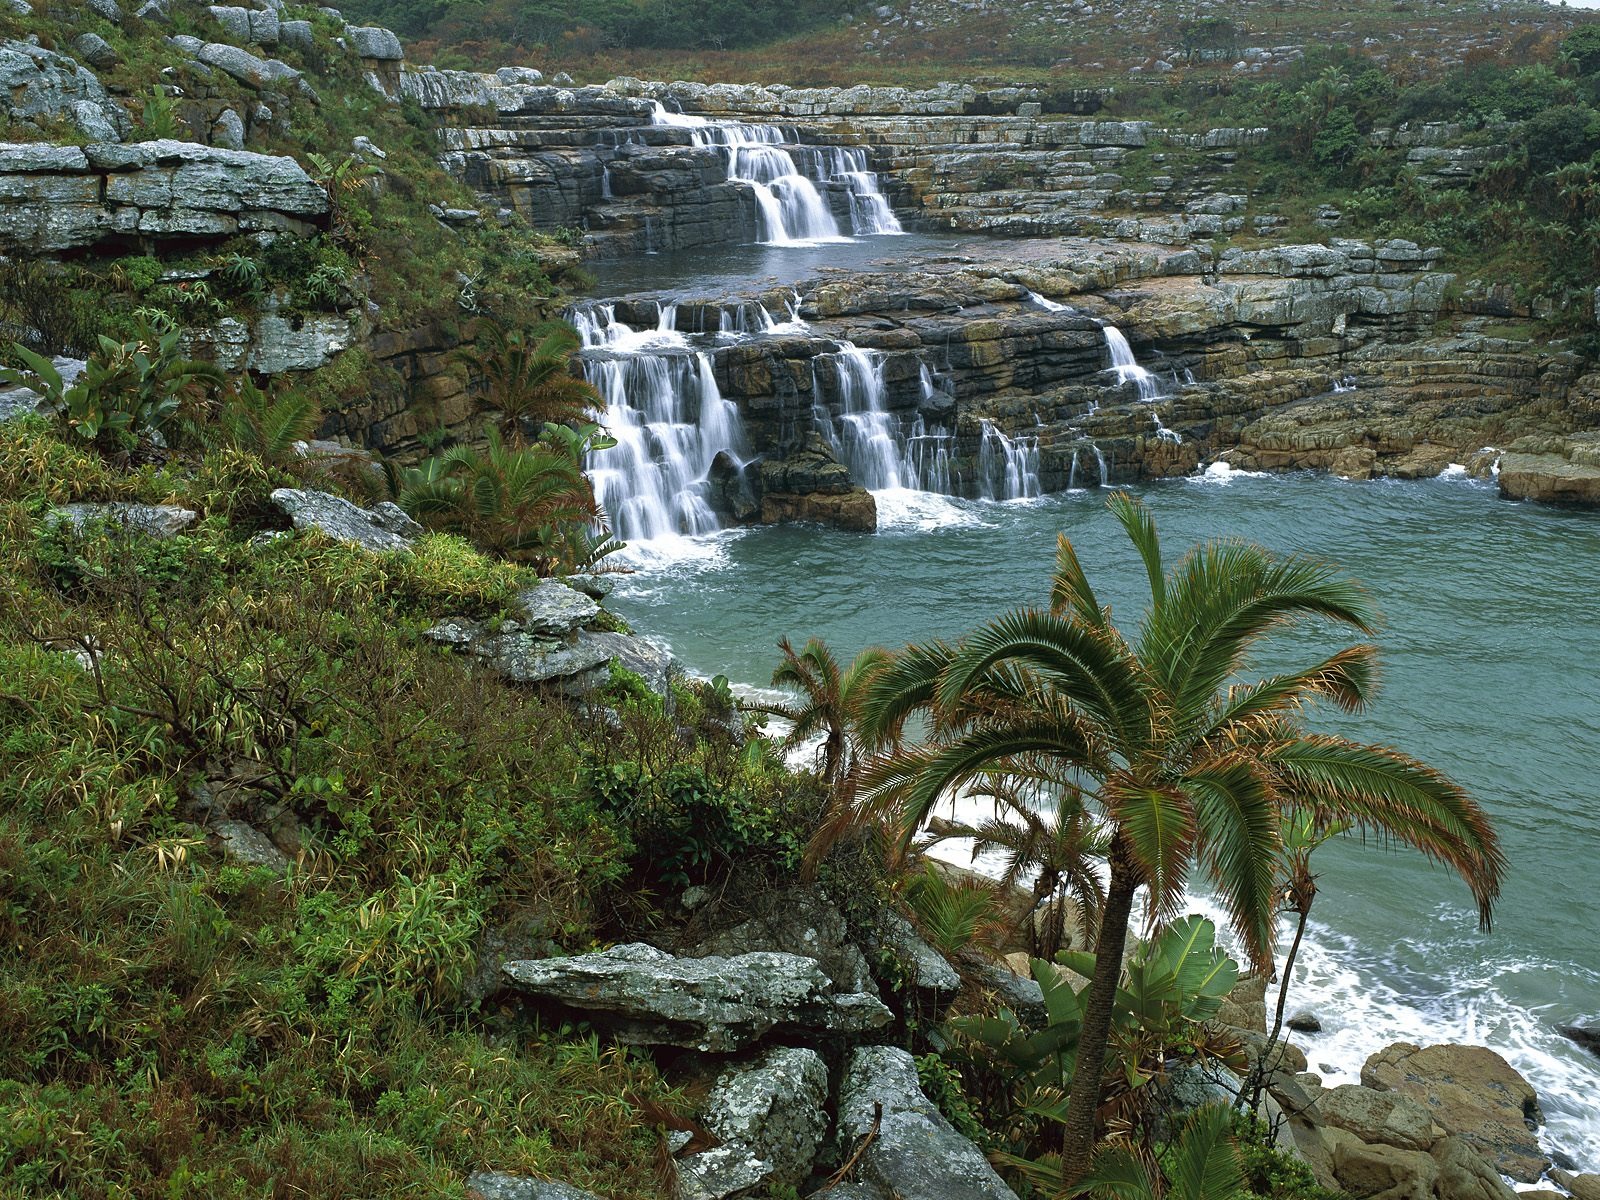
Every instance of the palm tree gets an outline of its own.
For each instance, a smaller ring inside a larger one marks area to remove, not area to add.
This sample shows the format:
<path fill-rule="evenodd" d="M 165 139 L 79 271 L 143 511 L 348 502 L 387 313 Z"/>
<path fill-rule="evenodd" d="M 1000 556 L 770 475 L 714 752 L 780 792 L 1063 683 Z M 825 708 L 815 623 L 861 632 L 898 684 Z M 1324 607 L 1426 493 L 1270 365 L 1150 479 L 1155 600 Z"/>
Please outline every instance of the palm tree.
<path fill-rule="evenodd" d="M 488 404 L 499 411 L 501 431 L 515 449 L 525 445 L 524 427 L 587 421 L 603 406 L 598 392 L 590 383 L 570 373 L 571 356 L 581 343 L 571 326 L 557 321 L 531 330 L 507 329 L 492 320 L 483 321 L 476 346 L 458 352 L 458 356 L 479 372 Z"/>
<path fill-rule="evenodd" d="M 1004 855 L 1005 867 L 998 882 L 1002 889 L 1012 889 L 1032 875 L 1032 914 L 1046 908 L 1042 929 L 1036 922 L 1032 931 L 1033 954 L 1049 959 L 1066 946 L 1066 922 L 1069 901 L 1075 902 L 1086 935 L 1097 927 L 1105 889 L 1094 864 L 1105 858 L 1109 843 L 1104 830 L 1084 805 L 1081 791 L 1069 782 L 1035 779 L 1007 773 L 994 775 L 972 790 L 976 798 L 993 800 L 994 816 L 976 823 L 931 819 L 928 844 L 959 838 L 971 839 L 973 857 L 990 850 Z"/>
<path fill-rule="evenodd" d="M 460 445 L 403 473 L 397 481 L 397 499 L 403 509 L 427 523 L 461 532 L 486 551 L 531 564 L 540 575 L 573 568 L 562 551 L 576 526 L 587 534 L 601 519 L 590 485 L 581 468 L 581 448 L 602 449 L 609 441 L 596 426 L 588 426 L 573 438 L 558 437 L 523 448 L 506 447 L 496 430 L 490 428 L 484 450 Z M 607 536 L 600 544 L 603 549 L 613 545 Z"/>
<path fill-rule="evenodd" d="M 1305 731 L 1303 707 L 1323 698 L 1352 713 L 1365 707 L 1374 686 L 1376 648 L 1353 645 L 1300 670 L 1240 682 L 1251 651 L 1268 635 L 1299 619 L 1318 618 L 1371 634 L 1376 614 L 1361 587 L 1321 562 L 1300 555 L 1281 557 L 1253 544 L 1231 539 L 1196 545 L 1168 572 L 1152 518 L 1142 505 L 1120 492 L 1108 503 L 1143 561 L 1151 600 L 1133 640 L 1119 631 L 1093 591 L 1069 540 L 1060 538 L 1049 611 L 1024 608 L 994 619 L 958 642 L 909 646 L 872 680 L 862 704 L 864 738 L 901 742 L 907 718 L 926 712 L 932 736 L 925 746 L 900 745 L 867 780 L 869 800 L 897 809 L 909 840 L 942 798 L 1000 764 L 1030 762 L 1076 784 L 1107 830 L 1109 879 L 1063 1134 L 1063 1171 L 1070 1182 L 1089 1170 L 1114 997 L 1136 893 L 1143 887 L 1152 922 L 1174 914 L 1194 864 L 1213 885 L 1252 961 L 1262 968 L 1271 960 L 1282 813 L 1309 812 L 1324 821 L 1341 820 L 1419 849 L 1456 870 L 1470 887 L 1486 927 L 1505 863 L 1485 814 L 1457 785 L 1427 766 L 1390 749 Z"/>
<path fill-rule="evenodd" d="M 822 639 L 812 637 L 797 654 L 787 636 L 778 642 L 783 657 L 771 676 L 773 685 L 798 692 L 797 702 L 782 704 L 746 704 L 748 709 L 781 717 L 792 724 L 780 745 L 787 752 L 821 734 L 817 754 L 819 776 L 828 789 L 828 802 L 804 854 L 804 874 L 811 875 L 833 845 L 860 819 L 855 802 L 859 770 L 870 749 L 859 736 L 860 703 L 868 685 L 890 660 L 889 652 L 872 646 L 863 651 L 845 668 Z"/>

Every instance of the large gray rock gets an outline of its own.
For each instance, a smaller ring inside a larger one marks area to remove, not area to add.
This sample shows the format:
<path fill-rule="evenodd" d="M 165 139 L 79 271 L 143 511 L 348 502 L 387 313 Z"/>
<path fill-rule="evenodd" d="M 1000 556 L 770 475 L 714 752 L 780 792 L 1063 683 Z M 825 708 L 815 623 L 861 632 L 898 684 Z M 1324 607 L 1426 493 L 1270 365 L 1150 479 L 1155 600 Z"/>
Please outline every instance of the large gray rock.
<path fill-rule="evenodd" d="M 264 866 L 276 870 L 287 866 L 290 860 L 265 834 L 246 822 L 234 819 L 214 821 L 209 828 L 225 856 L 231 861 L 247 866 Z"/>
<path fill-rule="evenodd" d="M 602 684 L 611 658 L 611 653 L 600 647 L 527 632 L 514 620 L 504 621 L 495 626 L 462 618 L 454 618 L 438 623 L 424 634 L 431 640 L 481 659 L 510 682 L 524 684 L 542 684 L 554 681 L 569 681 L 570 690 L 581 692 Z"/>
<path fill-rule="evenodd" d="M 224 149 L 243 150 L 245 142 L 245 126 L 243 120 L 236 111 L 230 108 L 223 111 L 212 125 L 211 135 L 213 144 Z"/>
<path fill-rule="evenodd" d="M 120 60 L 120 55 L 105 39 L 92 32 L 85 32 L 78 35 L 72 42 L 72 47 L 75 54 L 93 67 L 100 69 L 107 69 L 115 66 Z"/>
<path fill-rule="evenodd" d="M 225 34 L 237 44 L 247 43 L 250 39 L 250 12 L 247 8 L 232 6 L 214 6 L 208 6 L 209 15 L 222 27 Z"/>
<path fill-rule="evenodd" d="M 961 976 L 940 953 L 925 941 L 905 917 L 889 909 L 884 913 L 881 930 L 881 948 L 892 952 L 907 970 L 909 983 L 936 999 L 951 999 L 961 987 Z"/>
<path fill-rule="evenodd" d="M 397 35 L 391 30 L 376 26 L 347 26 L 346 33 L 357 54 L 362 58 L 383 61 L 398 61 L 404 58 L 403 48 Z"/>
<path fill-rule="evenodd" d="M 1461 1138 L 1491 1160 L 1500 1172 L 1524 1183 L 1535 1183 L 1551 1164 L 1534 1131 L 1544 1120 L 1534 1088 L 1499 1055 L 1483 1046 L 1436 1045 L 1424 1048 L 1410 1043 L 1396 1043 L 1369 1057 L 1361 1072 L 1362 1085 L 1379 1090 L 1396 1092 L 1419 1102 L 1440 1128 Z"/>
<path fill-rule="evenodd" d="M 668 693 L 673 664 L 670 654 L 640 637 L 616 632 L 581 631 L 576 638 L 579 644 L 589 650 L 604 654 L 609 662 L 613 662 L 641 677 L 652 691 L 664 696 Z"/>
<path fill-rule="evenodd" d="M 138 237 L 220 238 L 247 231 L 297 228 L 305 232 L 327 211 L 327 195 L 293 159 L 172 140 L 133 143 L 95 142 L 83 147 L 0 144 L 0 192 L 8 201 L 0 207 L 0 243 L 52 251 L 84 248 L 105 240 Z"/>
<path fill-rule="evenodd" d="M 95 75 L 71 58 L 25 42 L 0 41 L 0 112 L 13 121 L 67 121 L 76 125 L 89 137 L 102 137 L 109 129 L 112 141 L 126 135 L 131 125 L 126 111 L 110 97 Z"/>
<path fill-rule="evenodd" d="M 319 490 L 279 488 L 271 492 L 270 499 L 291 521 L 297 530 L 314 529 L 336 539 L 375 553 L 405 550 L 423 530 L 394 504 L 385 501 L 371 509 L 364 509 L 340 497 Z"/>
<path fill-rule="evenodd" d="M 600 1200 L 594 1194 L 559 1182 L 540 1180 L 498 1172 L 478 1172 L 468 1178 L 466 1184 L 469 1194 L 475 1193 L 484 1200 Z"/>
<path fill-rule="evenodd" d="M 532 587 L 519 592 L 513 602 L 520 623 L 529 633 L 561 636 L 569 634 L 591 621 L 600 613 L 599 605 L 591 598 L 557 579 L 547 578 Z"/>
<path fill-rule="evenodd" d="M 260 58 L 236 46 L 220 43 L 206 43 L 196 54 L 197 60 L 225 73 L 249 87 L 258 90 L 297 83 L 300 79 L 300 72 L 281 60 Z"/>
<path fill-rule="evenodd" d="M 0 423 L 40 412 L 45 404 L 44 398 L 39 392 L 27 387 L 16 386 L 0 391 Z M 70 387 L 82 373 L 86 365 L 83 360 L 57 356 L 52 359 L 52 364 L 60 376 L 64 387 Z"/>
<path fill-rule="evenodd" d="M 875 988 L 866 959 L 851 940 L 848 927 L 838 908 L 823 895 L 819 887 L 798 885 L 769 891 L 752 902 L 750 917 L 710 935 L 683 953 L 690 957 L 729 956 L 756 951 L 777 951 L 816 959 L 840 992 L 870 992 Z"/>
<path fill-rule="evenodd" d="M 153 505 L 123 502 L 75 503 L 54 509 L 50 517 L 54 523 L 72 526 L 75 531 L 81 531 L 91 522 L 119 523 L 123 528 L 163 541 L 176 536 L 198 519 L 198 512 L 175 505 Z"/>
<path fill-rule="evenodd" d="M 876 1113 L 882 1111 L 875 1137 L 859 1161 L 858 1178 L 900 1200 L 1015 1200 L 1015 1194 L 1006 1186 L 973 1143 L 956 1132 L 920 1088 L 915 1063 L 909 1053 L 894 1046 L 868 1046 L 855 1050 L 840 1088 L 838 1122 L 843 1154 L 851 1153 L 874 1127 Z"/>
<path fill-rule="evenodd" d="M 678 1200 L 722 1200 L 758 1187 L 778 1188 L 797 1186 L 807 1178 L 827 1128 L 828 1070 L 814 1050 L 781 1046 L 770 1049 L 753 1062 L 736 1066 L 719 1076 L 703 1107 L 703 1124 L 722 1144 L 678 1161 Z"/>
<path fill-rule="evenodd" d="M 1025 1026 L 1036 1027 L 1045 1024 L 1049 1020 L 1040 985 L 1033 979 L 1020 975 L 1003 965 L 992 962 L 973 951 L 961 955 L 961 969 L 981 987 L 993 993 L 998 1001 L 1010 1010 Z"/>
<path fill-rule="evenodd" d="M 513 987 L 525 993 L 581 1010 L 588 1019 L 603 1019 L 616 1026 L 619 1038 L 629 1043 L 677 1045 L 718 1052 L 735 1051 L 779 1027 L 855 1034 L 889 1024 L 893 1014 L 874 997 L 859 993 L 837 994 L 817 961 L 792 954 L 761 952 L 731 957 L 679 958 L 644 944 L 635 943 L 564 959 L 507 962 L 502 969 Z"/>
<path fill-rule="evenodd" d="M 87 0 L 85 7 L 98 16 L 114 24 L 120 24 L 123 19 L 123 12 L 115 0 Z"/>
<path fill-rule="evenodd" d="M 1429 1150 L 1438 1139 L 1431 1116 L 1420 1103 L 1399 1093 L 1378 1091 L 1363 1086 L 1346 1084 L 1322 1092 L 1318 1098 L 1317 1111 L 1326 1123 L 1351 1132 L 1365 1142 L 1384 1144 L 1411 1150 Z"/>
<path fill-rule="evenodd" d="M 279 37 L 282 45 L 298 51 L 308 51 L 314 48 L 315 42 L 314 28 L 309 20 L 281 20 L 279 28 Z"/>

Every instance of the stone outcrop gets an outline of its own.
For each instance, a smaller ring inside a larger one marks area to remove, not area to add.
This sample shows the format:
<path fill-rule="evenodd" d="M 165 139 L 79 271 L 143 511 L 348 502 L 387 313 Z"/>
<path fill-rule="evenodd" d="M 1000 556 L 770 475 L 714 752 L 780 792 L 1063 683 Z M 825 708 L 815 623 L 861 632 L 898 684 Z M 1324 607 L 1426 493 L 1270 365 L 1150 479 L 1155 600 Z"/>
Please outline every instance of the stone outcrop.
<path fill-rule="evenodd" d="M 870 1046 L 854 1050 L 839 1092 L 838 1132 L 845 1155 L 852 1153 L 870 1133 L 873 1137 L 860 1158 L 857 1178 L 900 1200 L 1014 1200 L 1014 1196 L 975 1145 L 957 1133 L 920 1088 L 915 1064 L 908 1052 L 896 1047 Z"/>
<path fill-rule="evenodd" d="M 175 505 L 157 505 L 123 502 L 70 504 L 53 510 L 49 518 L 54 523 L 68 526 L 79 533 L 90 523 L 117 525 L 127 530 L 160 540 L 167 540 L 180 534 L 198 519 L 198 512 Z"/>
<path fill-rule="evenodd" d="M 678 1160 L 678 1200 L 720 1200 L 758 1188 L 796 1187 L 806 1180 L 829 1123 L 825 1109 L 829 1091 L 828 1070 L 820 1055 L 808 1048 L 773 1047 L 752 1061 L 739 1064 L 720 1074 L 702 1108 L 704 1126 L 721 1143 Z"/>
<path fill-rule="evenodd" d="M 476 1197 L 486 1200 L 600 1200 L 594 1194 L 557 1181 L 541 1180 L 499 1172 L 478 1172 L 468 1177 L 466 1184 L 469 1200 Z"/>
<path fill-rule="evenodd" d="M 1409 1043 L 1397 1043 L 1369 1057 L 1361 1072 L 1362 1086 L 1397 1093 L 1416 1101 L 1447 1134 L 1455 1135 L 1494 1163 L 1498 1170 L 1521 1182 L 1536 1182 L 1551 1163 L 1534 1132 L 1543 1119 L 1534 1088 L 1499 1055 L 1485 1047 L 1440 1045 L 1423 1048 Z"/>
<path fill-rule="evenodd" d="M 279 488 L 271 492 L 270 499 L 289 519 L 296 529 L 317 531 L 333 539 L 351 544 L 372 553 L 403 551 L 423 532 L 421 527 L 393 502 L 382 502 L 370 509 L 364 509 L 342 498 L 328 493 L 305 489 Z"/>
<path fill-rule="evenodd" d="M 835 993 L 831 980 L 814 959 L 774 952 L 757 952 L 730 957 L 680 958 L 637 943 L 570 958 L 506 963 L 502 969 L 510 985 L 525 994 L 581 1011 L 586 1019 L 613 1025 L 619 1038 L 627 1043 L 676 1045 L 718 1052 L 735 1051 L 778 1029 L 799 1029 L 825 1033 L 858 1033 L 888 1024 L 893 1015 L 877 998 L 860 993 Z"/>
<path fill-rule="evenodd" d="M 130 122 L 126 111 L 110 97 L 95 75 L 72 58 L 28 43 L 8 40 L 0 43 L 0 109 L 12 123 L 67 122 L 74 124 L 85 137 L 94 140 L 118 141 L 129 133 Z M 5 148 L 0 148 L 0 170 L 4 169 Z"/>
<path fill-rule="evenodd" d="M 871 973 L 862 951 L 853 944 L 844 917 L 816 886 L 793 886 L 765 892 L 753 902 L 754 912 L 744 919 L 711 933 L 683 951 L 689 957 L 727 956 L 754 951 L 778 951 L 817 959 L 838 992 L 860 992 L 874 990 Z"/>
<path fill-rule="evenodd" d="M 262 231 L 311 233 L 328 212 L 327 195 L 293 159 L 168 140 L 126 144 L 94 143 L 82 147 L 41 144 L 0 144 L 0 245 L 40 252 L 177 239 L 221 240 L 241 232 Z"/>

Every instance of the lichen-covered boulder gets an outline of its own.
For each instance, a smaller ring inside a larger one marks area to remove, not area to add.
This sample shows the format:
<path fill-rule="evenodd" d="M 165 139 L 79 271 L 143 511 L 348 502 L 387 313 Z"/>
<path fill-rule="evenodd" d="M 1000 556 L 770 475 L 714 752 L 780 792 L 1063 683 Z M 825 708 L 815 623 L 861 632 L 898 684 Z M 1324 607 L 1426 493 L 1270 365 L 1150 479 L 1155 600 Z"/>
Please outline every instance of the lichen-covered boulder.
<path fill-rule="evenodd" d="M 678 1200 L 723 1200 L 754 1188 L 795 1186 L 806 1180 L 827 1127 L 828 1070 L 820 1056 L 811 1049 L 780 1046 L 767 1051 L 754 1061 L 736 1065 L 719 1076 L 703 1107 L 703 1123 L 721 1144 L 678 1161 Z"/>
<path fill-rule="evenodd" d="M 371 509 L 364 509 L 340 497 L 316 490 L 280 488 L 271 492 L 270 499 L 290 520 L 297 530 L 314 529 L 336 539 L 375 553 L 404 550 L 422 533 L 421 527 L 393 503 L 383 502 Z"/>
<path fill-rule="evenodd" d="M 499 1172 L 478 1172 L 469 1177 L 466 1182 L 469 1197 L 476 1196 L 484 1200 L 600 1200 L 594 1194 L 560 1182 L 541 1180 Z"/>
<path fill-rule="evenodd" d="M 1449 1134 L 1458 1135 L 1493 1162 L 1499 1171 L 1521 1182 L 1535 1183 L 1551 1164 L 1534 1131 L 1544 1121 L 1535 1090 L 1503 1057 L 1486 1047 L 1449 1045 L 1422 1047 L 1409 1043 L 1395 1043 L 1368 1058 L 1359 1076 L 1363 1085 L 1377 1090 L 1395 1092 L 1419 1102 L 1436 1124 Z"/>
<path fill-rule="evenodd" d="M 507 962 L 502 968 L 512 987 L 526 994 L 579 1010 L 588 1018 L 614 1026 L 620 1039 L 635 1044 L 667 1044 L 715 1052 L 735 1051 L 780 1027 L 840 1033 L 856 1033 L 885 1026 L 893 1015 L 877 998 L 862 994 L 838 994 L 816 960 L 784 953 L 760 952 L 725 958 L 680 958 L 639 942 L 565 959 Z"/>
<path fill-rule="evenodd" d="M 957 1133 L 920 1088 L 915 1062 L 909 1053 L 896 1047 L 867 1045 L 854 1051 L 840 1089 L 838 1128 L 847 1155 L 876 1127 L 876 1133 L 859 1161 L 858 1177 L 899 1200 L 1016 1200 L 974 1143 Z"/>
<path fill-rule="evenodd" d="M 404 59 L 403 49 L 397 35 L 389 29 L 377 26 L 348 26 L 345 31 L 357 53 L 362 58 L 383 61 L 398 61 Z"/>
<path fill-rule="evenodd" d="M 69 504 L 53 510 L 50 520 L 57 524 L 67 525 L 79 531 L 93 521 L 117 524 L 128 530 L 163 541 L 176 536 L 198 519 L 198 512 L 175 505 L 153 505 L 123 502 Z"/>
<path fill-rule="evenodd" d="M 542 579 L 534 586 L 518 593 L 513 602 L 521 625 L 531 633 L 562 636 L 571 633 L 596 618 L 600 610 L 595 600 L 558 579 Z"/>
<path fill-rule="evenodd" d="M 126 111 L 110 97 L 95 75 L 71 58 L 26 42 L 0 41 L 0 112 L 13 121 L 69 121 L 89 137 L 117 140 L 126 135 L 131 125 Z"/>
<path fill-rule="evenodd" d="M 795 886 L 771 890 L 754 900 L 747 909 L 749 917 L 713 933 L 685 952 L 690 957 L 727 956 L 757 951 L 778 951 L 816 959 L 832 980 L 836 989 L 845 992 L 870 991 L 874 986 L 866 959 L 852 941 L 845 920 L 836 906 L 815 886 Z"/>

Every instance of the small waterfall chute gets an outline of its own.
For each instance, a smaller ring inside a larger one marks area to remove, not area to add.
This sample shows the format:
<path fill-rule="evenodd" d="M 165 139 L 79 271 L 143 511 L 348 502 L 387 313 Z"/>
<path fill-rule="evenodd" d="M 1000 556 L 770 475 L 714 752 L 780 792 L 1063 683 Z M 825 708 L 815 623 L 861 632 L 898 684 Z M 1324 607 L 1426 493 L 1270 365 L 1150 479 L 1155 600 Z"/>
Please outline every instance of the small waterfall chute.
<path fill-rule="evenodd" d="M 1116 326 L 1107 323 L 1102 329 L 1110 358 L 1110 370 L 1115 372 L 1119 384 L 1133 383 L 1136 387 L 1139 401 L 1147 402 L 1162 398 L 1164 394 L 1159 379 L 1151 372 L 1139 364 L 1126 338 Z"/>

